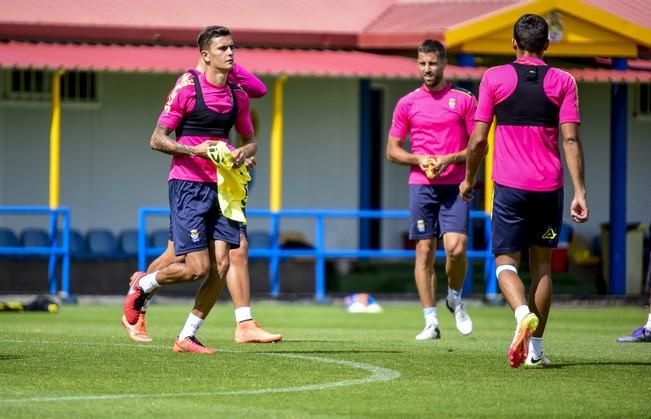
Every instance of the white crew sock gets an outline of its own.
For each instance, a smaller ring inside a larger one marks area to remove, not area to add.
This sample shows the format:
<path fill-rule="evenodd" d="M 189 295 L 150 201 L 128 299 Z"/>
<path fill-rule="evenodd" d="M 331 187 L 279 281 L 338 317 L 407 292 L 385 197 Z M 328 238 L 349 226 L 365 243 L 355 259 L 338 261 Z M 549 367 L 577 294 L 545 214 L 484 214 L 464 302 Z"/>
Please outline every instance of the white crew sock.
<path fill-rule="evenodd" d="M 158 271 L 151 273 L 146 275 L 140 279 L 138 285 L 145 293 L 149 293 L 156 288 L 160 287 L 160 284 L 156 280 L 156 276 Z"/>
<path fill-rule="evenodd" d="M 251 320 L 253 319 L 252 316 L 250 307 L 242 307 L 235 309 L 235 317 L 236 323 L 240 323 L 244 321 Z"/>
<path fill-rule="evenodd" d="M 454 310 L 458 305 L 461 301 L 461 297 L 462 291 L 460 290 L 458 291 L 448 287 L 448 291 L 447 300 L 448 305 Z"/>
<path fill-rule="evenodd" d="M 425 320 L 425 322 L 426 326 L 433 325 L 438 326 L 439 323 L 437 317 L 437 311 L 436 307 L 427 307 L 423 309 L 423 313 Z"/>
<path fill-rule="evenodd" d="M 531 338 L 529 342 L 529 351 L 533 353 L 533 355 L 536 359 L 540 359 L 543 355 L 543 338 L 541 337 L 531 337 Z"/>
<path fill-rule="evenodd" d="M 514 311 L 515 316 L 517 324 L 519 324 L 523 320 L 526 315 L 530 313 L 530 311 L 527 305 L 522 305 L 517 307 Z"/>
<path fill-rule="evenodd" d="M 185 339 L 187 337 L 195 336 L 200 328 L 204 321 L 204 320 L 195 315 L 190 313 L 183 328 L 180 333 L 178 339 L 181 340 Z"/>
<path fill-rule="evenodd" d="M 651 313 L 650 312 L 648 318 L 645 328 L 646 326 L 646 329 L 651 331 Z"/>

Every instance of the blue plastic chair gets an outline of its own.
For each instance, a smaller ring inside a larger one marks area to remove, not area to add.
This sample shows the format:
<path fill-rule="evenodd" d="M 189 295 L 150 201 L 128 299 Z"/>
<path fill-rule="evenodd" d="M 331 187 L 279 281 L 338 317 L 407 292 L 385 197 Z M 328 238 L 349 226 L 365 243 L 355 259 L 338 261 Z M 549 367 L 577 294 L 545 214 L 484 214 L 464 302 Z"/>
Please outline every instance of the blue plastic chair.
<path fill-rule="evenodd" d="M 118 237 L 119 246 L 120 252 L 123 256 L 128 258 L 137 257 L 138 253 L 138 231 L 135 229 L 128 229 L 121 232 Z"/>
<path fill-rule="evenodd" d="M 37 228 L 28 228 L 23 230 L 20 236 L 20 242 L 23 247 L 50 247 L 50 242 L 49 233 L 45 229 Z"/>
<path fill-rule="evenodd" d="M 88 247 L 88 249 L 93 256 L 99 258 L 106 258 L 111 259 L 119 257 L 118 244 L 116 237 L 109 229 L 89 229 L 86 234 L 86 240 Z"/>
<path fill-rule="evenodd" d="M 39 228 L 25 228 L 21 233 L 19 239 L 20 245 L 23 247 L 49 247 L 50 245 L 49 233 L 45 229 Z M 50 256 L 46 255 L 20 255 L 19 258 L 31 258 L 46 259 Z"/>
<path fill-rule="evenodd" d="M 19 243 L 18 239 L 16 235 L 12 230 L 8 228 L 0 227 L 0 247 L 18 247 Z"/>
<path fill-rule="evenodd" d="M 559 243 L 564 243 L 567 245 L 572 241 L 573 235 L 573 228 L 570 224 L 566 223 L 562 223 L 558 239 L 559 239 Z"/>
<path fill-rule="evenodd" d="M 152 232 L 149 239 L 151 247 L 160 248 L 166 248 L 168 243 L 169 235 L 169 229 L 157 229 Z"/>
<path fill-rule="evenodd" d="M 69 241 L 70 251 L 70 258 L 77 260 L 83 260 L 92 259 L 93 257 L 92 253 L 88 249 L 86 241 L 82 233 L 78 230 L 74 229 L 70 229 Z M 59 245 L 61 244 L 63 231 L 59 230 L 58 235 L 58 241 Z"/>

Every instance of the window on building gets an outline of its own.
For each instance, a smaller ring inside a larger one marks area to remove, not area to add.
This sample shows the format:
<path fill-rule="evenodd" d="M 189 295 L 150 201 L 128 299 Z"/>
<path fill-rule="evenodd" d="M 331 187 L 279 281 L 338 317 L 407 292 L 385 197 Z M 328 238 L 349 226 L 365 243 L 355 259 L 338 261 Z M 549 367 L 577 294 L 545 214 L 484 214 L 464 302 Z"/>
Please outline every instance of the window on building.
<path fill-rule="evenodd" d="M 640 83 L 637 87 L 636 102 L 636 106 L 635 115 L 641 117 L 647 118 L 651 118 L 651 83 Z"/>
<path fill-rule="evenodd" d="M 2 84 L 3 88 L 2 96 L 5 101 L 40 102 L 51 100 L 52 82 L 53 71 L 27 69 L 14 69 L 4 72 L 5 78 Z M 87 71 L 66 71 L 61 78 L 61 100 L 66 103 L 94 103 L 98 101 L 97 92 L 97 78 L 96 73 Z"/>

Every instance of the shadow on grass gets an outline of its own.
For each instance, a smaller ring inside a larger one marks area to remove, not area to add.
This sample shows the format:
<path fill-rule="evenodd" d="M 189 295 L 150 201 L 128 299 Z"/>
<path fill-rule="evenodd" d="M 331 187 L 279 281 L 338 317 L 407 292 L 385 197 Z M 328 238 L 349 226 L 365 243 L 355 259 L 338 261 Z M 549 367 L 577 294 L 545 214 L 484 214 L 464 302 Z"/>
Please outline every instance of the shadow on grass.
<path fill-rule="evenodd" d="M 280 351 L 252 351 L 247 353 L 260 354 L 356 354 L 385 353 L 404 353 L 404 351 L 390 350 L 308 350 L 284 351 L 278 350 Z"/>
<path fill-rule="evenodd" d="M 651 361 L 647 362 L 634 362 L 620 361 L 622 362 L 614 361 L 604 361 L 602 362 L 595 361 L 591 362 L 562 363 L 553 364 L 546 367 L 539 369 L 549 369 L 573 367 L 594 366 L 644 366 L 651 367 Z"/>
<path fill-rule="evenodd" d="M 25 358 L 24 357 L 19 355 L 9 354 L 0 354 L 0 361 L 5 361 L 22 360 Z"/>

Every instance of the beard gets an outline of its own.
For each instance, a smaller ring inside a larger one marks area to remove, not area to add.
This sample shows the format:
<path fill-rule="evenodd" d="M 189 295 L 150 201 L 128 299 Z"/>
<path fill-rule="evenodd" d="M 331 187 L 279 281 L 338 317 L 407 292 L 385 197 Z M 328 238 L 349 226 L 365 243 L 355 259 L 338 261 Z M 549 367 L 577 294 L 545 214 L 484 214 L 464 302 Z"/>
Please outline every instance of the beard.
<path fill-rule="evenodd" d="M 442 74 L 433 74 L 432 77 L 433 78 L 429 81 L 428 81 L 424 79 L 426 86 L 431 87 L 435 86 L 438 84 L 439 84 L 443 77 Z"/>

